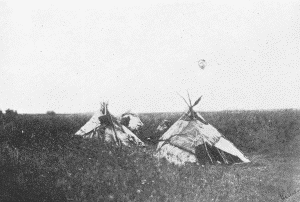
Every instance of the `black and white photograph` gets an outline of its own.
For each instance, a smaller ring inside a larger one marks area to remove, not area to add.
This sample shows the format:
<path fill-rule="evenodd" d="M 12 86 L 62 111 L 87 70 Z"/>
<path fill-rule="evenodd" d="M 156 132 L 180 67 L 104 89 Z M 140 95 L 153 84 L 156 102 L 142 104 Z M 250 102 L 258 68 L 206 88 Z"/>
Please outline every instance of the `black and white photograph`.
<path fill-rule="evenodd" d="M 249 202 L 300 202 L 300 2 L 295 0 L 227 0 L 168 0 L 162 1 L 114 0 L 108 1 L 84 0 L 0 0 L 0 202 Z"/>

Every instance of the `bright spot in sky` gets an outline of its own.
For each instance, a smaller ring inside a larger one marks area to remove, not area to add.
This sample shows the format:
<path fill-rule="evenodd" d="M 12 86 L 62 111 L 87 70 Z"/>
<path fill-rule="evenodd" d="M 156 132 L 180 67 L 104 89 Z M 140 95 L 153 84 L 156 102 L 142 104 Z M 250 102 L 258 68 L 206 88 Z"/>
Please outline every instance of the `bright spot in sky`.
<path fill-rule="evenodd" d="M 255 109 L 300 108 L 300 73 L 299 69 L 300 59 L 300 23 L 299 2 L 295 1 L 176 1 L 108 1 L 104 2 L 98 1 L 12 1 L 0 2 L 0 110 L 10 108 L 22 113 L 44 113 L 50 110 L 60 113 L 72 113 L 98 110 L 101 101 L 109 100 L 111 111 L 121 113 L 130 109 L 134 112 L 183 111 L 186 106 L 176 92 L 185 96 L 188 89 L 193 101 L 201 95 L 204 95 L 196 110 Z M 206 65 L 199 66 L 199 59 L 205 59 Z"/>

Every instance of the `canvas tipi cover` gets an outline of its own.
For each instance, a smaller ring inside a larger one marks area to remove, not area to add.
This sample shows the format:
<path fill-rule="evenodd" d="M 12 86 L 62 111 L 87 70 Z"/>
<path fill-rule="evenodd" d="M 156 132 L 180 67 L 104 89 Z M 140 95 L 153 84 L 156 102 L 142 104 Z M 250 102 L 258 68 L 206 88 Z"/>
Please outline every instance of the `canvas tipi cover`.
<path fill-rule="evenodd" d="M 202 164 L 208 163 L 212 164 L 219 163 L 228 164 L 237 163 L 250 162 L 241 151 L 240 151 L 228 140 L 221 134 L 213 126 L 206 122 L 200 114 L 193 111 L 193 107 L 198 104 L 201 98 L 201 96 L 192 106 L 190 103 L 188 112 L 182 115 L 179 120 L 172 125 L 162 136 L 157 147 L 157 156 L 160 158 L 166 158 L 170 162 L 177 164 L 183 164 L 186 162 L 198 162 Z"/>
<path fill-rule="evenodd" d="M 112 142 L 117 144 L 128 145 L 132 144 L 141 145 L 143 146 L 144 144 L 138 137 L 127 128 L 125 126 L 121 125 L 117 119 L 117 118 L 110 114 L 107 108 L 107 104 L 103 103 L 100 110 L 96 111 L 95 113 L 90 120 L 75 133 L 75 135 L 79 135 L 84 137 L 87 138 L 100 138 L 104 140 L 106 142 Z"/>

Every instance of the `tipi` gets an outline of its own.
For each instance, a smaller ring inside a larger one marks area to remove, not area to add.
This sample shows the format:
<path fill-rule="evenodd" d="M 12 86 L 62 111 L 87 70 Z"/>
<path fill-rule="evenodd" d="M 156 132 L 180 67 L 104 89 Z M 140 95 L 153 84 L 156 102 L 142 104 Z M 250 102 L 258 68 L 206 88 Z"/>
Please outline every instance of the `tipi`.
<path fill-rule="evenodd" d="M 201 115 L 192 109 L 198 104 L 201 99 L 201 97 L 192 105 L 190 98 L 189 99 L 189 104 L 185 101 L 189 108 L 189 110 L 180 117 L 178 121 L 173 124 L 162 136 L 157 147 L 157 154 L 158 158 L 166 158 L 170 162 L 181 165 L 187 162 L 198 162 L 203 165 L 207 163 L 213 164 L 218 163 L 226 164 L 241 163 L 245 163 L 250 162 L 241 151 L 240 151 L 216 129 L 211 125 L 205 121 Z"/>
<path fill-rule="evenodd" d="M 75 133 L 75 135 L 79 135 L 88 138 L 100 138 L 104 140 L 106 142 L 112 142 L 117 144 L 118 145 L 125 145 L 127 146 L 131 144 L 139 145 L 144 146 L 144 143 L 134 134 L 127 128 L 119 123 L 118 119 L 112 115 L 110 113 L 107 108 L 108 104 L 106 103 L 102 103 L 101 105 L 101 109 L 95 112 L 95 113 L 90 120 Z"/>
<path fill-rule="evenodd" d="M 138 116 L 137 114 L 131 112 L 127 112 L 123 114 L 122 114 L 120 119 L 120 123 L 125 126 L 132 132 L 137 135 L 137 134 L 141 134 L 141 129 L 144 125 L 141 120 Z"/>

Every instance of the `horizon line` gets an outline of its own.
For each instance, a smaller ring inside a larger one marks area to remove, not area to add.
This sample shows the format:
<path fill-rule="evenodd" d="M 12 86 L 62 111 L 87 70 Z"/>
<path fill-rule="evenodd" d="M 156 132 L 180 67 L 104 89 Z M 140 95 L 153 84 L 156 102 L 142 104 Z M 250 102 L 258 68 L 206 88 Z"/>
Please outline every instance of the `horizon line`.
<path fill-rule="evenodd" d="M 218 113 L 216 112 L 237 111 L 235 112 L 244 111 L 283 111 L 287 110 L 292 111 L 300 111 L 300 108 L 275 108 L 271 109 L 233 109 L 215 110 L 196 110 L 194 111 L 201 112 L 210 113 L 214 112 Z M 142 114 L 159 113 L 183 113 L 186 111 L 159 111 L 149 112 L 146 111 L 142 112 L 134 112 L 134 113 L 138 114 Z M 86 114 L 93 114 L 96 112 L 94 111 L 81 112 L 65 113 L 58 113 L 54 111 L 55 114 L 58 115 L 67 115 Z M 24 115 L 46 115 L 48 111 L 44 112 L 46 113 L 19 113 L 17 114 Z M 49 112 L 52 111 L 54 110 L 50 110 Z M 16 111 L 18 110 L 13 110 Z"/>

